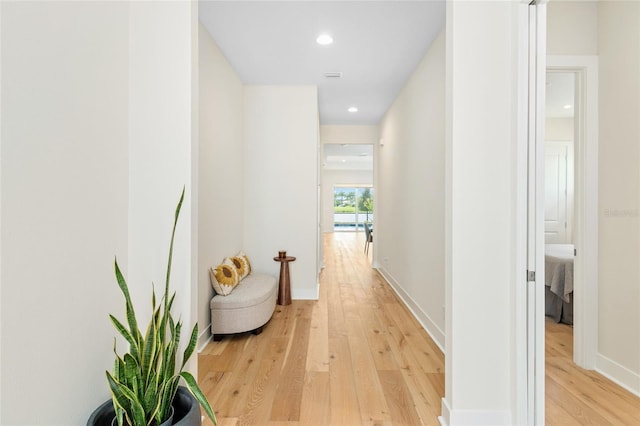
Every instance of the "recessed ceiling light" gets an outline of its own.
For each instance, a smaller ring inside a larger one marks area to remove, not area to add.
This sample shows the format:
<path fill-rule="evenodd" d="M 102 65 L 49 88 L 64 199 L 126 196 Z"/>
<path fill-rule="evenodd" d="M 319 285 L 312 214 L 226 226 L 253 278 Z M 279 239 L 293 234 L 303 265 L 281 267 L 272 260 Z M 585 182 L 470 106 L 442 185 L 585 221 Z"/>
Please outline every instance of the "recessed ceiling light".
<path fill-rule="evenodd" d="M 562 107 L 565 109 L 571 109 L 572 107 L 572 105 L 571 104 L 567 104 Z"/>
<path fill-rule="evenodd" d="M 350 113 L 354 113 L 358 111 L 358 108 L 354 106 L 350 107 L 349 106 L 348 110 Z"/>
<path fill-rule="evenodd" d="M 333 38 L 328 34 L 324 33 L 322 34 L 321 34 L 317 37 L 316 42 L 321 45 L 326 46 L 324 45 L 329 45 L 333 43 Z"/>

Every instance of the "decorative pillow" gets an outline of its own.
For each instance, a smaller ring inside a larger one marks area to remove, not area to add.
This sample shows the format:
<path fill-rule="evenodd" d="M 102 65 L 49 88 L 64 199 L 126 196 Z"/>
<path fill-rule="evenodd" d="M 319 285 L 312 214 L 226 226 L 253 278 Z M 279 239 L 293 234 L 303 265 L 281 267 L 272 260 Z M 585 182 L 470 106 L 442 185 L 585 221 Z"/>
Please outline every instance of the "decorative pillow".
<path fill-rule="evenodd" d="M 240 280 L 244 279 L 245 277 L 249 275 L 251 271 L 251 267 L 247 256 L 241 251 L 234 257 L 226 258 L 224 263 L 233 265 L 237 270 Z"/>
<path fill-rule="evenodd" d="M 229 295 L 238 284 L 240 280 L 237 269 L 233 266 L 225 263 L 222 264 L 210 269 L 210 277 L 211 283 L 216 293 L 223 296 Z"/>

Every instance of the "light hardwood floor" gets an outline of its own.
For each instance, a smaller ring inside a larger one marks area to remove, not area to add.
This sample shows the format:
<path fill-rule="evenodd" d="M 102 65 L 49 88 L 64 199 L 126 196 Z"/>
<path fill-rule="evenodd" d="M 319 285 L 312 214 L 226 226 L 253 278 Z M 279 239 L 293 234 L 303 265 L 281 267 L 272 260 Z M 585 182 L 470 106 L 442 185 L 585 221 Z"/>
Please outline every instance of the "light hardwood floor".
<path fill-rule="evenodd" d="M 370 259 L 363 255 L 364 234 L 336 233 L 324 235 L 325 268 L 320 277 L 320 301 L 294 301 L 290 306 L 277 306 L 273 318 L 260 335 L 243 334 L 225 338 L 220 342 L 211 342 L 199 356 L 199 382 L 217 414 L 220 426 L 235 425 L 436 425 L 444 392 L 444 357 L 435 344 L 397 298 L 389 286 L 370 266 Z M 640 399 L 595 373 L 579 369 L 572 362 L 572 340 L 570 327 L 547 321 L 546 374 L 546 425 L 640 425 Z"/>
<path fill-rule="evenodd" d="M 557 324 L 547 317 L 546 322 L 546 382 L 545 419 L 547 425 L 640 425 L 640 399 L 596 372 L 582 369 L 573 363 L 573 338 L 571 325 Z"/>
<path fill-rule="evenodd" d="M 294 301 L 290 306 L 277 306 L 273 317 L 260 336 L 247 334 L 224 338 L 221 342 L 211 342 L 199 356 L 199 376 L 201 386 L 215 410 L 220 425 L 437 425 L 444 388 L 444 359 L 441 352 L 384 281 L 370 266 L 369 260 L 363 253 L 364 233 L 336 233 L 325 235 L 325 267 L 320 277 L 320 301 Z"/>

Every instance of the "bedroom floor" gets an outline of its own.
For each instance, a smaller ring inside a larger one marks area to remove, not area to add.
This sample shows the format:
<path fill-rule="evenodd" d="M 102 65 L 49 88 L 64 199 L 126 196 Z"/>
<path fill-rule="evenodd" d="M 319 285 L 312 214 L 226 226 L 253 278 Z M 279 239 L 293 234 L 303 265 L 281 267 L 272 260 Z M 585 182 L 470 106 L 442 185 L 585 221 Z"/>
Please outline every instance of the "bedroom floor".
<path fill-rule="evenodd" d="M 596 372 L 582 369 L 573 363 L 573 330 L 572 326 L 556 322 L 546 317 L 546 407 L 545 420 L 547 425 L 640 425 L 640 399 Z"/>

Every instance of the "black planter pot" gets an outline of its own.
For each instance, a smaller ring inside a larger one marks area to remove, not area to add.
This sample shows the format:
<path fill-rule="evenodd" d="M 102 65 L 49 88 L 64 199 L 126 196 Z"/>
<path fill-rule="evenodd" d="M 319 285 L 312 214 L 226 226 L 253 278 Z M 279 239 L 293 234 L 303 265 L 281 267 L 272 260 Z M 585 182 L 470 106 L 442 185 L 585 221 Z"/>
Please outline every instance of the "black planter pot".
<path fill-rule="evenodd" d="M 201 426 L 201 415 L 199 405 L 197 401 L 185 387 L 180 386 L 173 401 L 174 412 L 173 421 L 173 426 Z M 108 400 L 97 408 L 91 415 L 87 422 L 87 426 L 111 426 L 111 423 L 115 416 L 115 412 L 112 401 Z"/>

